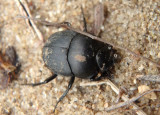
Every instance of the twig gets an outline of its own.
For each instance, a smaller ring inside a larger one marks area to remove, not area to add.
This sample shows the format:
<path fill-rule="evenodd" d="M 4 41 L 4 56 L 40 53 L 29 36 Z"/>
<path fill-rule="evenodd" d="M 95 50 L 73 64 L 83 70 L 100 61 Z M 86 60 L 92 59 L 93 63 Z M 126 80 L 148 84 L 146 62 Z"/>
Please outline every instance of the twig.
<path fill-rule="evenodd" d="M 102 42 L 109 44 L 116 48 L 120 49 L 133 55 L 146 61 L 146 62 L 150 62 L 154 64 L 155 65 L 160 68 L 160 65 L 156 62 L 155 62 L 152 60 L 142 56 L 134 52 L 127 48 L 119 46 L 115 44 L 108 41 L 106 41 L 100 38 L 95 36 L 83 31 L 79 30 L 70 26 L 72 25 L 68 22 L 58 23 L 53 23 L 45 21 L 40 19 L 29 17 L 21 16 L 17 16 L 19 17 L 27 19 L 30 19 L 34 21 L 37 21 L 42 24 L 48 26 L 59 27 L 63 27 L 71 30 L 84 35 L 88 36 L 88 37 L 96 40 Z"/>
<path fill-rule="evenodd" d="M 151 90 L 150 90 L 138 95 L 138 96 L 132 98 L 127 101 L 116 104 L 111 106 L 107 108 L 106 107 L 106 111 L 110 111 L 116 109 L 130 104 L 134 102 L 145 95 L 150 93 L 153 92 L 158 91 L 159 93 L 160 89 L 153 89 Z"/>
<path fill-rule="evenodd" d="M 120 87 L 119 90 L 119 92 L 117 100 L 114 102 L 118 103 L 123 94 L 127 92 L 127 91 L 124 87 Z"/>
<path fill-rule="evenodd" d="M 29 8 L 25 0 L 15 0 L 16 3 L 19 9 L 23 16 L 24 15 L 28 17 L 32 17 L 31 13 L 30 12 Z M 31 28 L 35 31 L 37 35 L 40 40 L 40 41 L 44 42 L 44 39 L 42 34 L 39 30 L 34 22 L 34 21 L 29 19 L 29 22 L 27 22 L 29 26 L 30 25 Z"/>
<path fill-rule="evenodd" d="M 158 75 L 139 75 L 138 74 L 137 79 L 142 80 L 150 81 L 155 82 L 160 82 L 160 74 Z"/>
<path fill-rule="evenodd" d="M 93 28 L 92 32 L 93 31 L 92 33 L 96 36 L 98 36 L 101 30 L 101 26 L 103 25 L 104 21 L 104 5 L 101 3 L 100 3 L 96 5 L 94 11 L 94 24 L 92 30 Z"/>
<path fill-rule="evenodd" d="M 92 86 L 105 84 L 109 85 L 116 94 L 119 94 L 120 91 L 118 87 L 109 80 L 107 78 L 107 80 L 99 82 L 94 82 L 84 83 L 80 83 L 80 86 Z M 144 111 L 140 109 L 137 105 L 133 103 L 133 105 L 132 103 L 133 108 L 138 115 L 147 115 Z M 128 96 L 123 94 L 121 98 L 125 101 L 128 101 L 130 99 L 127 97 Z"/>

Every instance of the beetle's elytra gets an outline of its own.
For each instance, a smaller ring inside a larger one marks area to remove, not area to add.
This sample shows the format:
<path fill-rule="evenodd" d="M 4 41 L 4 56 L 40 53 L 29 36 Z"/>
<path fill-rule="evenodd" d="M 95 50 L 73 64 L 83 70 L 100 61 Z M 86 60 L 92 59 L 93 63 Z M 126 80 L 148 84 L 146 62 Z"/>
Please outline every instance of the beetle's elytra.
<path fill-rule="evenodd" d="M 89 78 L 91 79 L 96 76 L 99 72 L 103 73 L 106 72 L 109 67 L 113 65 L 115 59 L 114 55 L 116 51 L 112 49 L 111 50 L 111 46 L 105 44 L 87 37 L 81 34 L 74 32 L 70 30 L 68 30 L 64 31 L 58 32 L 50 36 L 43 49 L 43 59 L 47 67 L 53 71 L 54 73 L 59 74 L 66 76 L 73 76 L 73 75 L 80 78 Z"/>

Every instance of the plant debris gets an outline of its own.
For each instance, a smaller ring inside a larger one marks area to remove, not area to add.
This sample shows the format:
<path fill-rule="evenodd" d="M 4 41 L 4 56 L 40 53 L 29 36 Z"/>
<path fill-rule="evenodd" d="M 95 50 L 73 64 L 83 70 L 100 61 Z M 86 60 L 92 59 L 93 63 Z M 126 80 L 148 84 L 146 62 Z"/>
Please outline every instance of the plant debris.
<path fill-rule="evenodd" d="M 149 86 L 143 85 L 142 85 L 138 87 L 138 92 L 141 93 L 145 92 L 149 90 L 151 90 Z M 153 92 L 151 93 L 144 96 L 145 97 L 153 100 L 157 99 L 157 97 L 155 93 Z"/>
<path fill-rule="evenodd" d="M 156 75 L 137 75 L 137 79 L 142 80 L 144 80 L 154 82 L 160 82 L 160 74 Z"/>
<path fill-rule="evenodd" d="M 17 55 L 15 50 L 14 47 L 11 46 L 9 47 L 4 51 L 6 52 L 0 51 L 0 89 L 2 89 L 6 88 L 11 81 L 17 78 L 17 76 L 15 75 L 17 75 L 20 68 L 20 63 L 18 61 Z"/>
<path fill-rule="evenodd" d="M 140 98 L 148 94 L 152 93 L 156 91 L 159 92 L 160 90 L 160 89 L 151 89 L 153 90 L 146 91 L 140 94 L 139 95 L 129 99 L 130 100 L 128 100 L 124 102 L 119 103 L 111 106 L 107 108 L 106 107 L 106 111 L 110 111 L 116 109 L 126 106 L 134 102 Z M 132 104 L 131 106 L 133 106 Z"/>
<path fill-rule="evenodd" d="M 94 82 L 84 83 L 80 83 L 80 86 L 95 86 L 105 84 L 109 85 L 115 93 L 119 95 L 121 92 L 120 93 L 121 90 L 114 84 L 109 80 L 104 80 L 106 81 Z M 106 107 L 106 111 L 110 111 L 121 107 L 127 105 L 127 104 L 123 102 L 122 104 L 120 103 L 119 105 L 119 103 L 116 105 L 111 106 L 107 108 Z M 135 112 L 139 115 L 146 115 L 146 114 L 143 110 L 139 109 L 141 108 L 139 107 L 134 103 L 132 104 L 133 108 L 133 109 L 137 110 Z M 128 95 L 123 94 L 122 96 L 121 94 L 121 97 L 125 102 L 131 99 L 128 98 Z"/>

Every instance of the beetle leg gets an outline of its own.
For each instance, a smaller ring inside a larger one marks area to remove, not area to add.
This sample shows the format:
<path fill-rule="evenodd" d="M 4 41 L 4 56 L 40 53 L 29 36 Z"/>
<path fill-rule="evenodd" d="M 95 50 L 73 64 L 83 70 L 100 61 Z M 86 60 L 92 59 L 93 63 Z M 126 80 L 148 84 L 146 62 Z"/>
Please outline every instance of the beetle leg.
<path fill-rule="evenodd" d="M 97 80 L 97 76 L 100 74 L 97 72 L 93 74 L 90 78 L 91 81 L 97 81 L 96 78 Z M 99 77 L 98 76 L 98 78 L 99 78 Z"/>
<path fill-rule="evenodd" d="M 54 109 L 53 112 L 55 112 L 55 110 L 59 102 L 63 100 L 63 99 L 67 94 L 71 88 L 73 83 L 74 83 L 75 77 L 76 76 L 72 76 L 69 82 L 68 87 L 61 97 L 59 99 L 56 104 Z"/>
<path fill-rule="evenodd" d="M 55 74 L 46 79 L 42 82 L 37 83 L 25 84 L 21 84 L 23 85 L 27 85 L 36 86 L 40 85 L 45 84 L 51 81 L 58 76 L 56 75 L 58 74 Z"/>
<path fill-rule="evenodd" d="M 97 78 L 92 78 L 89 80 L 93 81 L 97 81 L 101 80 L 102 76 L 101 76 Z"/>
<path fill-rule="evenodd" d="M 83 17 L 84 29 L 83 31 L 87 32 L 87 27 L 86 20 L 84 14 L 83 7 L 81 6 L 82 15 Z"/>
<path fill-rule="evenodd" d="M 104 77 L 102 75 L 98 77 L 97 76 L 93 76 L 93 77 L 89 79 L 92 81 L 98 81 L 102 79 L 100 78 Z"/>

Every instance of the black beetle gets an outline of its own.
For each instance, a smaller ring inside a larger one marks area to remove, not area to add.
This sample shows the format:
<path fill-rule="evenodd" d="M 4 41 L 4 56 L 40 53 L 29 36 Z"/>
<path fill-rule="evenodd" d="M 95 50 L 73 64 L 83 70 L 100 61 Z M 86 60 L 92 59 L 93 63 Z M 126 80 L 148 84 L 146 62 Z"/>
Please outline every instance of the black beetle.
<path fill-rule="evenodd" d="M 114 64 L 116 56 L 117 56 L 116 51 L 111 48 L 111 46 L 95 40 L 93 40 L 84 35 L 75 32 L 71 30 L 67 30 L 59 32 L 58 32 L 51 35 L 43 48 L 43 59 L 47 67 L 54 72 L 54 73 L 59 74 L 66 76 L 75 76 L 83 79 L 87 78 L 95 80 L 95 78 L 99 72 L 103 73 L 107 73 L 109 68 Z"/>
<path fill-rule="evenodd" d="M 54 112 L 59 102 L 65 97 L 72 86 L 76 77 L 84 79 L 90 79 L 96 81 L 96 80 L 100 80 L 103 76 L 107 74 L 108 75 L 110 74 L 110 70 L 119 59 L 119 55 L 118 55 L 116 50 L 111 48 L 113 47 L 112 46 L 102 42 L 95 40 L 92 39 L 82 34 L 75 32 L 71 30 L 65 30 L 63 31 L 57 32 L 51 35 L 48 39 L 43 48 L 43 59 L 46 66 L 53 72 L 54 72 L 54 75 L 53 75 L 42 82 L 37 83 L 33 84 L 26 84 L 28 85 L 37 86 L 43 84 L 45 84 L 56 78 L 58 74 L 60 75 L 67 76 L 71 76 L 71 78 L 69 82 L 68 87 L 56 104 L 54 110 Z M 84 23 L 84 31 L 86 31 L 87 32 L 85 19 L 83 15 Z M 101 73 L 100 77 L 97 73 Z"/>

